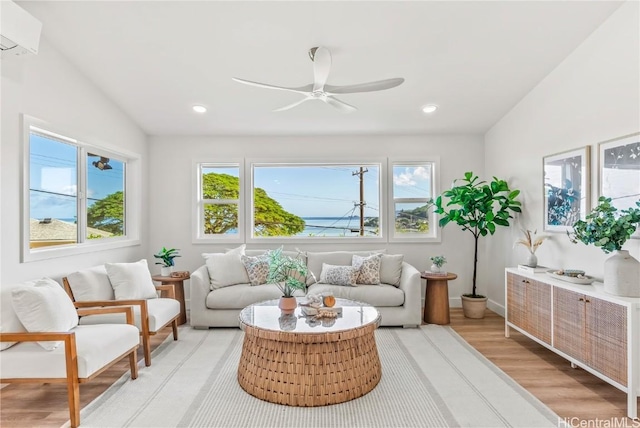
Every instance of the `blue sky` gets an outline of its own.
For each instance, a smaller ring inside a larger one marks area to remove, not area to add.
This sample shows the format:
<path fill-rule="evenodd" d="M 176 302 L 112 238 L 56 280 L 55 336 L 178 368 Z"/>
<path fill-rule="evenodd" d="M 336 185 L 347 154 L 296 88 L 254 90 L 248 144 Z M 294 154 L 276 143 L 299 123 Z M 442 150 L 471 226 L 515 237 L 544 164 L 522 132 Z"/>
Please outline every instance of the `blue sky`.
<path fill-rule="evenodd" d="M 77 169 L 77 150 L 75 146 L 33 134 L 30 139 L 31 165 L 30 171 L 31 205 L 30 218 L 67 218 L 71 219 L 76 217 Z M 111 158 L 109 164 L 113 168 L 109 170 L 100 170 L 91 164 L 100 157 L 88 156 L 87 163 L 88 178 L 87 191 L 90 205 L 95 201 L 119 190 L 123 190 L 124 163 Z"/>

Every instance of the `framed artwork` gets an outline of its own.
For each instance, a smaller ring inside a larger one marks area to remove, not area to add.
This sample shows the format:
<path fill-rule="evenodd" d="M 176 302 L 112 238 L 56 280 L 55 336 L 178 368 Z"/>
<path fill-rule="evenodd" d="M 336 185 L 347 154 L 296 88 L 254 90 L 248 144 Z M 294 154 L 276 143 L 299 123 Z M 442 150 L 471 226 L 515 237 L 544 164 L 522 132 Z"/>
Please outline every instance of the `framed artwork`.
<path fill-rule="evenodd" d="M 619 210 L 636 207 L 636 202 L 640 200 L 640 132 L 599 143 L 598 171 L 599 175 L 598 196 L 604 196 L 612 199 L 612 205 Z M 640 231 L 636 231 L 631 238 L 640 239 Z"/>
<path fill-rule="evenodd" d="M 571 230 L 574 223 L 578 220 L 584 220 L 590 206 L 589 194 L 590 190 L 590 146 L 548 156 L 543 157 L 544 219 L 544 231 L 561 232 Z"/>

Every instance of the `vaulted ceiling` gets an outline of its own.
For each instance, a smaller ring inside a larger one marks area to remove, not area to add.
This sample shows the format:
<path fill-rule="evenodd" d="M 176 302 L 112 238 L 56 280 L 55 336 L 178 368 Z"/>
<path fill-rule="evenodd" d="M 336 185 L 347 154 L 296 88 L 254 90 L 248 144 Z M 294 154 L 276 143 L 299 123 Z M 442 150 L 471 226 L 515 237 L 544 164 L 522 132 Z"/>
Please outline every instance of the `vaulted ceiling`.
<path fill-rule="evenodd" d="M 607 19 L 622 3 L 615 1 L 537 1 L 401 2 L 319 1 L 313 2 L 121 1 L 29 1 L 17 3 L 43 22 L 43 36 L 145 131 L 151 135 L 365 134 L 483 133 L 488 130 Z M 332 53 L 333 63 L 327 84 L 344 85 L 397 77 L 406 78 L 403 84 L 387 91 L 342 95 L 338 98 L 359 108 L 356 112 L 346 115 L 324 103 L 312 100 L 285 112 L 271 112 L 301 98 L 298 94 L 247 86 L 231 81 L 232 77 L 291 87 L 303 86 L 313 82 L 313 65 L 307 51 L 314 46 L 326 46 Z M 440 106 L 435 113 L 428 115 L 420 110 L 425 103 Z M 208 107 L 208 113 L 196 114 L 190 108 L 197 103 Z"/>

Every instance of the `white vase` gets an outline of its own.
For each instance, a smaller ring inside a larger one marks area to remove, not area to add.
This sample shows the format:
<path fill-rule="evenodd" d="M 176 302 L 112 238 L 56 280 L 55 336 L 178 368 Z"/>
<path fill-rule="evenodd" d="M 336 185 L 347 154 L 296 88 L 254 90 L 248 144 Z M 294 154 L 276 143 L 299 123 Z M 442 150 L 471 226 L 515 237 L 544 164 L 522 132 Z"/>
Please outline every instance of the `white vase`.
<path fill-rule="evenodd" d="M 432 264 L 430 268 L 430 271 L 433 273 L 440 273 L 440 267 L 434 264 Z"/>
<path fill-rule="evenodd" d="M 533 253 L 531 252 L 527 260 L 526 265 L 533 268 L 537 267 L 537 256 Z"/>
<path fill-rule="evenodd" d="M 631 256 L 627 250 L 616 250 L 611 257 L 605 260 L 604 267 L 604 291 L 613 295 L 629 297 L 640 297 L 640 262 Z"/>
<path fill-rule="evenodd" d="M 163 266 L 161 268 L 160 274 L 161 272 L 161 276 L 169 277 L 171 273 L 171 267 Z"/>

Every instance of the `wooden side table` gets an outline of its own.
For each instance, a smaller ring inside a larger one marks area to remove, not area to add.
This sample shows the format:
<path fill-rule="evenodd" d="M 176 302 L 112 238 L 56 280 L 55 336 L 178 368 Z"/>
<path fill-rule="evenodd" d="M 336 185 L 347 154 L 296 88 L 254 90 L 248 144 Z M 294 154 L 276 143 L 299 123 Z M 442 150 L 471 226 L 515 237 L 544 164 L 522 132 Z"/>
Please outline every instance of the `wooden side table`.
<path fill-rule="evenodd" d="M 152 278 L 154 281 L 158 281 L 162 284 L 174 284 L 175 292 L 175 297 L 180 303 L 180 316 L 178 319 L 178 324 L 180 325 L 185 324 L 187 320 L 186 315 L 186 309 L 184 293 L 184 285 L 183 281 L 191 277 L 174 277 L 158 275 L 153 275 Z"/>
<path fill-rule="evenodd" d="M 457 275 L 449 272 L 445 274 L 434 274 L 426 272 L 422 272 L 420 277 L 426 280 L 426 288 L 424 310 L 423 318 L 424 322 L 431 324 L 445 325 L 450 323 L 449 299 L 448 292 L 448 280 L 453 280 L 457 278 Z"/>

